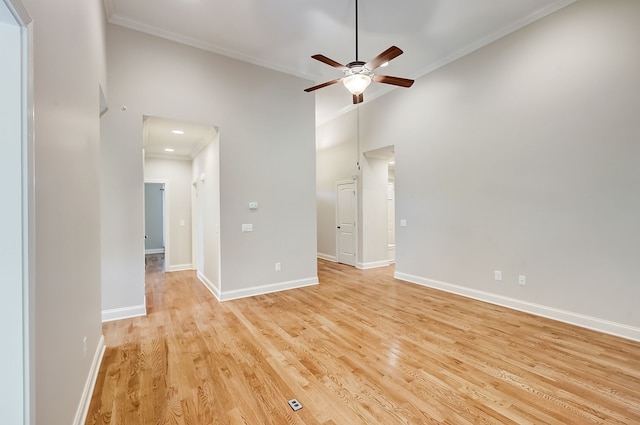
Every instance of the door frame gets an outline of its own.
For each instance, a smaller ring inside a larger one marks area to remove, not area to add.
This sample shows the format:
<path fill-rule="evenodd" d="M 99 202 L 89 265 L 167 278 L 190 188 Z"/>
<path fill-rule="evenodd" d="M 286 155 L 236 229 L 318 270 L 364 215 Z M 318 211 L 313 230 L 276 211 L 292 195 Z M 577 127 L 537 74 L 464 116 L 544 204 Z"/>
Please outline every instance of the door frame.
<path fill-rule="evenodd" d="M 356 267 L 358 263 L 358 256 L 359 252 L 358 247 L 358 186 L 356 180 L 343 180 L 336 182 L 336 189 L 335 228 L 336 258 L 336 262 L 349 265 Z M 355 198 L 354 211 L 355 222 L 353 234 L 354 242 L 354 264 L 341 263 L 339 260 L 340 246 L 340 239 L 338 235 L 339 211 L 340 205 L 339 196 L 340 186 L 348 184 L 352 186 Z"/>
<path fill-rule="evenodd" d="M 165 271 L 168 271 L 170 264 L 170 229 L 169 210 L 168 205 L 170 205 L 169 200 L 170 195 L 169 186 L 169 181 L 164 179 L 144 179 L 144 183 L 150 183 L 163 184 L 164 191 L 163 204 L 163 225 L 164 249 L 164 267 Z M 144 205 L 144 214 L 146 217 L 146 205 Z M 146 257 L 146 248 L 144 254 Z M 145 224 L 143 221 L 143 227 Z"/>
<path fill-rule="evenodd" d="M 192 221 L 192 268 L 200 275 L 204 275 L 204 258 L 205 252 L 204 248 L 205 228 L 204 222 L 205 210 L 203 187 L 205 179 L 203 173 L 197 179 L 192 182 L 192 201 L 191 205 Z"/>
<path fill-rule="evenodd" d="M 20 119 L 13 122 L 12 132 L 18 135 L 19 150 L 9 159 L 13 165 L 16 161 L 21 178 L 5 182 L 17 192 L 17 207 L 20 211 L 7 224 L 20 230 L 18 237 L 5 241 L 19 247 L 19 279 L 9 281 L 10 286 L 2 294 L 3 299 L 11 305 L 10 310 L 0 309 L 0 320 L 10 334 L 5 341 L 10 348 L 5 353 L 9 359 L 20 359 L 12 363 L 3 363 L 0 368 L 8 368 L 9 373 L 2 373 L 8 388 L 15 390 L 12 397 L 3 397 L 2 408 L 5 418 L 18 421 L 23 424 L 35 423 L 35 317 L 35 244 L 34 185 L 34 133 L 33 112 L 34 108 L 33 89 L 33 27 L 32 20 L 21 0 L 2 0 L 3 5 L 14 20 L 6 24 L 17 29 L 18 34 L 17 45 L 18 55 L 10 60 L 17 59 L 20 70 L 15 79 L 5 80 L 10 86 L 17 84 L 20 90 L 18 104 L 7 104 L 10 110 L 16 107 L 19 111 Z"/>

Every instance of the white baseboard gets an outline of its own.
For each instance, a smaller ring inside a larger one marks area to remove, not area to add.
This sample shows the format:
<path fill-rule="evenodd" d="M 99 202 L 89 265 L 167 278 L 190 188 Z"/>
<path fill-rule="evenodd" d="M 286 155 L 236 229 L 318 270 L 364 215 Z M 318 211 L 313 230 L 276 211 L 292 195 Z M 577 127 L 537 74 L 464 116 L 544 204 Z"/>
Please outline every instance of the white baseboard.
<path fill-rule="evenodd" d="M 580 314 L 524 301 L 448 283 L 397 272 L 393 276 L 401 280 L 436 289 L 464 296 L 470 298 L 552 319 L 558 321 L 636 341 L 640 341 L 640 328 Z"/>
<path fill-rule="evenodd" d="M 174 272 L 181 271 L 194 270 L 194 268 L 192 264 L 182 264 L 180 265 L 171 265 L 166 268 L 166 272 Z"/>
<path fill-rule="evenodd" d="M 276 292 L 287 290 L 300 288 L 309 286 L 318 285 L 319 283 L 317 276 L 310 278 L 278 283 L 259 286 L 239 290 L 227 291 L 222 291 L 219 298 L 219 301 L 225 301 L 242 298 L 266 294 Z"/>
<path fill-rule="evenodd" d="M 363 270 L 376 268 L 389 266 L 389 265 L 393 264 L 393 261 L 389 260 L 383 260 L 381 261 L 365 263 L 359 263 L 361 262 L 356 263 L 356 268 L 361 269 Z"/>
<path fill-rule="evenodd" d="M 106 322 L 136 317 L 145 316 L 146 314 L 146 305 L 142 305 L 134 306 L 114 309 L 106 310 L 102 310 L 102 322 Z"/>
<path fill-rule="evenodd" d="M 97 378 L 105 351 L 104 336 L 101 335 L 96 349 L 90 369 L 76 414 L 72 425 L 85 425 L 86 420 Z"/>
<path fill-rule="evenodd" d="M 198 271 L 197 274 L 198 279 L 202 282 L 205 287 L 211 292 L 218 301 L 220 301 L 220 292 L 219 288 L 210 281 L 206 276 L 202 274 Z"/>
<path fill-rule="evenodd" d="M 165 249 L 163 248 L 159 248 L 157 249 L 145 249 L 145 254 L 160 254 L 165 252 Z"/>
<path fill-rule="evenodd" d="M 317 253 L 317 258 L 325 260 L 332 262 L 337 262 L 337 258 L 334 256 L 326 254 L 321 253 Z"/>

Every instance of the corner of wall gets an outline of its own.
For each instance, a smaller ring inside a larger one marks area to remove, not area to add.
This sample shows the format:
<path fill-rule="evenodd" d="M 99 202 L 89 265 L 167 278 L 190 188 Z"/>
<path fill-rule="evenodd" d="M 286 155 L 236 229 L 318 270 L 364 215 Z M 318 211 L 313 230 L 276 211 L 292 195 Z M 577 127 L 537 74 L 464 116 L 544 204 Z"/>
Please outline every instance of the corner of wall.
<path fill-rule="evenodd" d="M 86 422 L 87 416 L 96 382 L 102 361 L 106 348 L 103 335 L 101 335 L 96 348 L 91 366 L 76 413 L 73 423 L 73 425 L 84 425 Z"/>

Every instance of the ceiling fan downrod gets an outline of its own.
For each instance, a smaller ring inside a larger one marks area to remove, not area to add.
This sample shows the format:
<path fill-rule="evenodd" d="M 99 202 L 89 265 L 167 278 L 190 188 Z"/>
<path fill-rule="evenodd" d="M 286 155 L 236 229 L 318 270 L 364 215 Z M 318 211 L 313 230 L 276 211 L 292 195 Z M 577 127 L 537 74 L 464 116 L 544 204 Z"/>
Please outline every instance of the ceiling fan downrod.
<path fill-rule="evenodd" d="M 355 54 L 356 62 L 359 62 L 358 45 L 358 0 L 355 0 Z"/>

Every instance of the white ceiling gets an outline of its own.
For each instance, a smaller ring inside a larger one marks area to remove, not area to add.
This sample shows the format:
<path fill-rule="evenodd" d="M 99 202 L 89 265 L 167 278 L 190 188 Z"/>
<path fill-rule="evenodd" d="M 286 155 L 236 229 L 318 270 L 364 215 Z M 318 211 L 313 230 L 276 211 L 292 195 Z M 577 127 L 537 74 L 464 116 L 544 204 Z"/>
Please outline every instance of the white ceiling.
<path fill-rule="evenodd" d="M 195 123 L 191 123 L 158 117 L 145 116 L 143 127 L 143 145 L 146 157 L 188 160 L 193 159 L 206 145 L 210 141 L 217 135 L 217 131 L 214 127 Z M 171 149 L 174 151 L 169 152 L 164 149 Z M 182 132 L 181 134 L 174 133 L 175 131 Z"/>
<path fill-rule="evenodd" d="M 311 55 L 320 53 L 342 64 L 355 60 L 355 0 L 104 0 L 109 22 L 145 32 L 311 80 L 309 86 L 343 76 L 341 71 L 312 59 Z M 576 0 L 408 0 L 359 0 L 359 60 L 367 61 L 394 44 L 404 50 L 404 54 L 393 60 L 388 67 L 379 69 L 377 73 L 416 79 L 435 69 L 553 12 Z M 342 85 L 337 84 L 306 95 L 316 97 L 316 123 L 321 123 L 352 108 L 351 96 Z M 412 90 L 374 83 L 365 93 L 365 102 L 392 90 Z"/>

